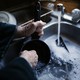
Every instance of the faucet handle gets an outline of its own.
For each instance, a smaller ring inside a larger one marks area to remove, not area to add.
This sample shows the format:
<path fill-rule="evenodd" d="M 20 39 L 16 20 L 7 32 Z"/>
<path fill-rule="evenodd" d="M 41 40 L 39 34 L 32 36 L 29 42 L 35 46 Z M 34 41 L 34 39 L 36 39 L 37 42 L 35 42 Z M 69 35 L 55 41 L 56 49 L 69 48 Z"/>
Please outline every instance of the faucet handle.
<path fill-rule="evenodd" d="M 78 9 L 73 9 L 72 12 L 72 21 L 77 22 L 79 22 L 80 20 L 80 10 Z"/>

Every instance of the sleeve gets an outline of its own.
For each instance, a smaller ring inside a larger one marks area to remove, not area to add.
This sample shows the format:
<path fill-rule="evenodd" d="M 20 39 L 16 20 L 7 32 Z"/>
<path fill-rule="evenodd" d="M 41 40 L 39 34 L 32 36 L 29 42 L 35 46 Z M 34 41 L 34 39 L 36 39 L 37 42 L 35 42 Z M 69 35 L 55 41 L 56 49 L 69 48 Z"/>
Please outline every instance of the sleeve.
<path fill-rule="evenodd" d="M 29 64 L 25 59 L 21 58 L 17 57 L 19 58 L 14 59 L 11 63 L 1 70 L 0 71 L 0 80 L 37 80 L 37 79 L 34 73 L 32 68 L 31 68 Z"/>
<path fill-rule="evenodd" d="M 0 21 L 0 59 L 2 55 L 5 54 L 8 47 L 10 43 L 13 38 L 13 36 L 16 30 L 16 25 L 9 24 L 5 23 L 1 23 Z"/>

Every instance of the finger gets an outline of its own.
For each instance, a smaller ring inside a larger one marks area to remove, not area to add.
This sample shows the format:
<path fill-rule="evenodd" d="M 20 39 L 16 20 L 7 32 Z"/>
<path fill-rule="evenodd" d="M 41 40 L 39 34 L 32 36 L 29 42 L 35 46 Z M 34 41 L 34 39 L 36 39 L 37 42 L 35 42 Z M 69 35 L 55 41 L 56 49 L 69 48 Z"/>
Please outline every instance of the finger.
<path fill-rule="evenodd" d="M 36 53 L 36 50 L 30 50 L 31 52 Z"/>
<path fill-rule="evenodd" d="M 26 27 L 25 25 L 25 32 L 27 36 L 29 36 L 36 31 L 36 29 L 37 25 L 33 22 L 32 23 L 27 25 Z"/>
<path fill-rule="evenodd" d="M 44 31 L 40 32 L 39 31 L 38 36 L 40 36 L 44 35 Z"/>
<path fill-rule="evenodd" d="M 38 56 L 36 51 L 34 50 L 30 50 L 31 55 L 32 55 L 36 58 L 38 59 Z"/>
<path fill-rule="evenodd" d="M 33 55 L 37 55 L 37 52 L 34 50 L 30 50 L 30 53 Z"/>
<path fill-rule="evenodd" d="M 35 67 L 37 65 L 38 61 L 35 61 L 32 65 L 32 67 Z"/>
<path fill-rule="evenodd" d="M 41 21 L 36 21 L 35 24 L 36 22 L 36 26 L 42 26 L 43 27 L 46 23 L 40 20 Z"/>
<path fill-rule="evenodd" d="M 37 24 L 36 32 L 40 34 L 38 35 L 43 35 L 44 31 L 43 33 L 43 25 L 44 27 L 45 23 L 41 21 L 38 21 Z"/>
<path fill-rule="evenodd" d="M 23 54 L 27 52 L 27 51 L 28 50 L 24 50 L 19 53 Z"/>
<path fill-rule="evenodd" d="M 38 33 L 43 31 L 43 28 L 39 27 L 36 29 L 36 33 L 37 31 Z"/>
<path fill-rule="evenodd" d="M 41 28 L 37 29 L 36 31 L 38 34 L 38 36 L 42 36 L 44 33 L 43 29 L 39 29 Z"/>

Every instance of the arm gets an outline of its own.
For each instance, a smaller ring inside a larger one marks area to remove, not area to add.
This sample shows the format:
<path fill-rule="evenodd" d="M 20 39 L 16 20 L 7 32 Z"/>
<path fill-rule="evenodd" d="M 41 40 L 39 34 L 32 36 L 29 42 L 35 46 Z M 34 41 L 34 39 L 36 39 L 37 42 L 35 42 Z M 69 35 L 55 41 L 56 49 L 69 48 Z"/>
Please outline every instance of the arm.
<path fill-rule="evenodd" d="M 35 62 L 38 63 L 35 61 L 38 61 L 38 57 L 36 53 L 36 51 L 32 50 L 33 51 L 28 51 L 24 50 L 26 51 L 21 52 L 21 56 L 15 59 L 9 63 L 6 67 L 1 70 L 0 71 L 0 80 L 37 80 L 33 72 L 32 67 L 36 66 Z"/>
<path fill-rule="evenodd" d="M 3 23 L 0 22 L 0 58 L 1 56 L 1 55 L 6 53 L 7 48 L 9 47 L 10 43 L 13 39 L 14 35 L 16 31 L 16 25 L 14 25 Z"/>
<path fill-rule="evenodd" d="M 25 59 L 21 58 L 17 58 L 14 60 L 8 65 L 6 67 L 0 71 L 0 80 L 37 80 L 30 65 L 29 64 Z"/>

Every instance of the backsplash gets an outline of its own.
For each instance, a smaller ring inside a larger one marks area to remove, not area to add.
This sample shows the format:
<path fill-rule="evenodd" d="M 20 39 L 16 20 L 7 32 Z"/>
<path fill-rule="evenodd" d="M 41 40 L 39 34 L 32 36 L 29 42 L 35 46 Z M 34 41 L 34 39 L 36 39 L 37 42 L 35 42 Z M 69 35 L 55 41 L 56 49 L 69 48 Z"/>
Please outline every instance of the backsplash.
<path fill-rule="evenodd" d="M 45 1 L 41 2 L 44 7 L 47 7 L 48 3 L 52 3 L 56 6 L 58 3 L 62 3 L 65 7 L 65 11 L 68 13 L 70 13 L 73 9 L 77 8 L 80 9 L 80 0 L 57 0 L 54 2 Z"/>

